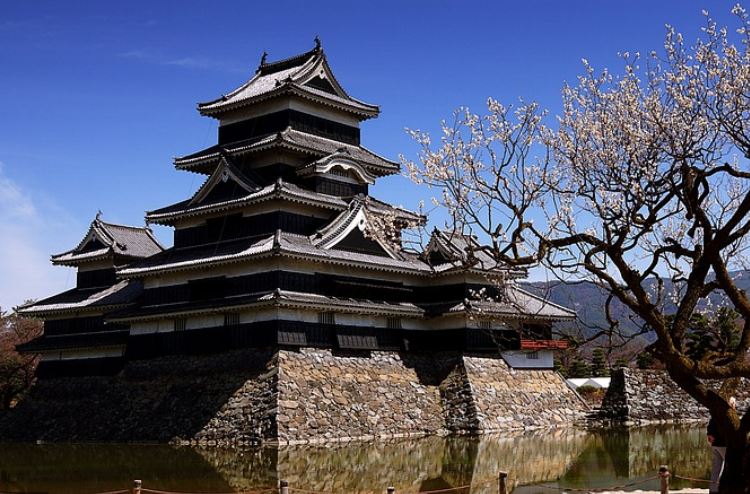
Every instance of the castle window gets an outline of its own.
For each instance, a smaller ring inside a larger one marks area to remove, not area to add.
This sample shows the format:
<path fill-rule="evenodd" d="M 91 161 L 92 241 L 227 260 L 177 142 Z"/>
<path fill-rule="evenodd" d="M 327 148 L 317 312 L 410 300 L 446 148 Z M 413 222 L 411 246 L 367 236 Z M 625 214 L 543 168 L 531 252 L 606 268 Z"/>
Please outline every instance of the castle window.
<path fill-rule="evenodd" d="M 483 330 L 491 330 L 492 328 L 492 326 L 491 321 L 488 321 L 484 320 L 479 322 L 479 328 Z"/>
<path fill-rule="evenodd" d="M 526 358 L 529 360 L 538 360 L 539 358 L 539 353 L 535 351 L 536 352 L 532 352 L 526 353 Z"/>
<path fill-rule="evenodd" d="M 387 317 L 387 328 L 390 329 L 401 329 L 402 327 L 402 323 L 400 318 L 393 317 L 389 317 L 388 319 Z"/>
<path fill-rule="evenodd" d="M 350 177 L 350 175 L 349 171 L 341 167 L 337 166 L 335 166 L 328 171 L 332 175 L 343 177 Z"/>
<path fill-rule="evenodd" d="M 330 325 L 334 325 L 335 323 L 335 314 L 332 312 L 321 312 L 319 313 L 318 314 L 318 320 L 319 324 Z"/>
<path fill-rule="evenodd" d="M 224 326 L 235 326 L 239 325 L 240 321 L 240 318 L 239 313 L 226 313 L 224 316 Z"/>
<path fill-rule="evenodd" d="M 186 328 L 186 319 L 184 318 L 176 318 L 174 321 L 174 330 L 177 331 L 184 331 Z"/>

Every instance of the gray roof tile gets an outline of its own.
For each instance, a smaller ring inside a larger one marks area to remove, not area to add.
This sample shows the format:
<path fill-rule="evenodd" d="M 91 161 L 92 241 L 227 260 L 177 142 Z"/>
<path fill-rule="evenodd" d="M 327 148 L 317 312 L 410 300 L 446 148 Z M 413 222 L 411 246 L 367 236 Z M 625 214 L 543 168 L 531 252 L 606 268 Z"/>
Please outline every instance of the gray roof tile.
<path fill-rule="evenodd" d="M 200 171 L 211 168 L 219 163 L 223 151 L 234 157 L 270 149 L 284 147 L 308 154 L 317 159 L 338 153 L 344 152 L 375 175 L 379 176 L 396 173 L 401 169 L 399 163 L 387 159 L 362 146 L 353 145 L 288 128 L 283 131 L 266 136 L 235 142 L 220 146 L 216 145 L 183 157 L 175 158 L 174 163 L 177 168 Z"/>
<path fill-rule="evenodd" d="M 191 200 L 182 201 L 153 211 L 147 212 L 146 217 L 149 222 L 168 224 L 178 218 L 197 216 L 211 212 L 223 211 L 245 207 L 252 204 L 274 199 L 281 199 L 315 205 L 335 210 L 344 210 L 347 206 L 347 202 L 337 197 L 304 189 L 298 186 L 279 179 L 273 184 L 266 186 L 244 196 L 235 199 L 207 204 L 191 205 Z"/>
<path fill-rule="evenodd" d="M 357 114 L 362 119 L 376 116 L 379 111 L 378 107 L 350 97 L 335 79 L 322 49 L 316 48 L 303 54 L 270 64 L 262 63 L 252 78 L 244 84 L 220 98 L 209 102 L 199 103 L 198 108 L 202 115 L 214 116 L 261 101 L 284 94 L 292 94 Z M 305 83 L 317 76 L 322 70 L 336 93 L 322 90 Z"/>
<path fill-rule="evenodd" d="M 116 255 L 131 258 L 145 258 L 160 252 L 164 249 L 148 227 L 134 227 L 103 222 L 98 215 L 91 224 L 87 233 L 78 245 L 72 250 L 59 254 L 51 256 L 52 264 L 67 265 L 75 265 Z M 85 251 L 86 245 L 94 239 L 104 247 L 95 250 Z"/>
<path fill-rule="evenodd" d="M 21 315 L 38 316 L 57 313 L 104 310 L 108 308 L 125 305 L 133 302 L 142 290 L 142 283 L 137 280 L 124 280 L 106 288 L 84 289 L 73 289 L 21 307 L 17 310 Z"/>

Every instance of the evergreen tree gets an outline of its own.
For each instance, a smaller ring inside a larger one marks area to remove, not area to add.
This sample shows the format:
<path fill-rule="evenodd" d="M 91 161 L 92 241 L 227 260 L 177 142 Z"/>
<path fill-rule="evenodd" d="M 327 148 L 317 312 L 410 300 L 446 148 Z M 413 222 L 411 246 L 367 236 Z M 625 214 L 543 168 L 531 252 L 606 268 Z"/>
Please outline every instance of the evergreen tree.
<path fill-rule="evenodd" d="M 611 368 L 615 368 L 615 369 L 629 366 L 629 361 L 624 357 L 618 357 Z"/>
<path fill-rule="evenodd" d="M 648 369 L 652 367 L 654 363 L 653 355 L 649 352 L 645 350 L 641 352 L 636 356 L 636 364 L 639 369 Z"/>
<path fill-rule="evenodd" d="M 573 378 L 590 377 L 591 373 L 589 365 L 581 358 L 576 358 L 572 363 L 568 371 L 568 377 Z"/>
<path fill-rule="evenodd" d="M 593 349 L 590 371 L 593 377 L 604 377 L 609 376 L 610 372 L 608 367 L 603 349 L 599 348 Z"/>

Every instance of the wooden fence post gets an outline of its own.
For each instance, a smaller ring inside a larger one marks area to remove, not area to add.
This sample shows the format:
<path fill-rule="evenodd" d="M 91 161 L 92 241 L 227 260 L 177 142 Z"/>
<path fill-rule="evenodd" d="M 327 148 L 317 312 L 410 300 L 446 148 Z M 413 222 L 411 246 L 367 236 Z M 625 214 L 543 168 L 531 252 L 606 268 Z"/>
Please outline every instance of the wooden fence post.
<path fill-rule="evenodd" d="M 389 486 L 388 488 L 387 486 L 387 494 L 395 494 L 395 488 L 393 486 Z"/>
<path fill-rule="evenodd" d="M 141 494 L 142 484 L 142 480 L 133 480 L 133 485 L 131 489 L 131 494 Z"/>
<path fill-rule="evenodd" d="M 289 494 L 289 484 L 287 480 L 280 480 L 279 494 Z"/>
<path fill-rule="evenodd" d="M 498 484 L 498 494 L 506 494 L 507 492 L 507 479 L 508 473 L 503 471 L 499 471 Z"/>
<path fill-rule="evenodd" d="M 670 473 L 667 465 L 663 465 L 659 467 L 659 472 L 658 474 L 660 478 L 660 490 L 661 494 L 668 494 L 669 490 L 669 483 Z"/>

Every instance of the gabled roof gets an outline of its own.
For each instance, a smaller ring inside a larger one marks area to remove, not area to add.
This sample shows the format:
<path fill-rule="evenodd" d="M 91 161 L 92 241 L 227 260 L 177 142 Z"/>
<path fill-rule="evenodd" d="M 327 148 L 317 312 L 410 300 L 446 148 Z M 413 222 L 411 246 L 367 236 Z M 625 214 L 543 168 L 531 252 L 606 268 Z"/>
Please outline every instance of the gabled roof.
<path fill-rule="evenodd" d="M 86 235 L 75 248 L 66 252 L 50 256 L 53 264 L 73 266 L 88 262 L 105 259 L 115 255 L 127 258 L 143 258 L 148 257 L 164 250 L 149 228 L 145 227 L 134 227 L 103 222 L 98 214 L 92 222 Z"/>
<path fill-rule="evenodd" d="M 296 173 L 301 176 L 318 175 L 328 173 L 333 169 L 338 167 L 348 172 L 356 177 L 361 183 L 374 184 L 376 177 L 371 174 L 351 157 L 350 153 L 347 149 L 343 149 L 313 162 L 308 165 L 298 169 Z"/>
<path fill-rule="evenodd" d="M 255 183 L 232 165 L 228 156 L 222 156 L 220 163 L 209 177 L 190 200 L 189 205 L 195 205 L 204 202 L 207 197 L 219 184 L 228 182 L 230 180 L 247 193 L 252 193 L 262 188 Z"/>
<path fill-rule="evenodd" d="M 142 284 L 136 280 L 124 280 L 105 288 L 82 289 L 76 288 L 18 308 L 18 313 L 27 316 L 45 316 L 70 313 L 91 312 L 102 312 L 127 305 L 135 300 L 142 290 Z"/>
<path fill-rule="evenodd" d="M 315 48 L 305 53 L 272 63 L 266 63 L 264 55 L 256 72 L 249 81 L 227 94 L 215 100 L 198 104 L 198 110 L 203 115 L 217 117 L 221 114 L 276 97 L 284 95 L 292 95 L 344 111 L 351 113 L 361 120 L 377 116 L 379 112 L 378 106 L 365 103 L 349 96 L 333 75 L 320 43 L 316 40 Z"/>
<path fill-rule="evenodd" d="M 488 253 L 484 249 L 475 237 L 457 232 L 440 230 L 435 228 L 432 233 L 430 240 L 423 254 L 424 259 L 429 259 L 434 269 L 438 272 L 446 272 L 461 269 L 473 269 L 484 272 L 503 272 L 513 277 L 521 277 L 525 276 L 525 271 L 507 265 L 496 260 Z"/>
<path fill-rule="evenodd" d="M 350 159 L 361 165 L 372 175 L 380 176 L 398 173 L 400 169 L 399 163 L 387 159 L 362 146 L 357 146 L 296 130 L 288 127 L 283 131 L 269 135 L 226 144 L 213 146 L 187 156 L 175 158 L 174 162 L 175 168 L 202 173 L 211 173 L 220 161 L 223 153 L 236 157 L 268 150 L 285 149 L 305 154 L 313 157 L 317 160 L 336 154 L 346 153 Z"/>
<path fill-rule="evenodd" d="M 282 200 L 315 206 L 336 211 L 344 210 L 347 206 L 347 202 L 337 197 L 308 190 L 301 188 L 296 185 L 286 182 L 279 178 L 276 182 L 241 197 L 213 203 L 196 205 L 192 203 L 192 199 L 179 202 L 169 206 L 146 213 L 146 220 L 151 223 L 164 224 L 171 224 L 178 219 L 198 216 L 210 213 L 221 212 L 242 208 L 262 202 L 273 200 Z"/>
<path fill-rule="evenodd" d="M 469 300 L 459 304 L 449 310 L 449 312 L 465 312 L 465 311 L 493 316 L 512 316 L 516 318 L 559 320 L 574 320 L 577 314 L 571 310 L 522 289 L 512 283 L 508 283 L 504 288 L 502 297 L 498 300 Z"/>
<path fill-rule="evenodd" d="M 348 211 L 344 211 L 330 223 L 311 236 L 311 241 L 314 246 L 323 249 L 332 249 L 357 230 L 364 234 L 368 228 L 373 226 L 371 216 L 376 214 L 369 209 L 369 201 L 367 196 L 359 195 L 350 202 Z M 403 259 L 399 251 L 383 239 L 375 237 L 367 239 L 376 243 L 385 254 L 394 259 Z"/>

